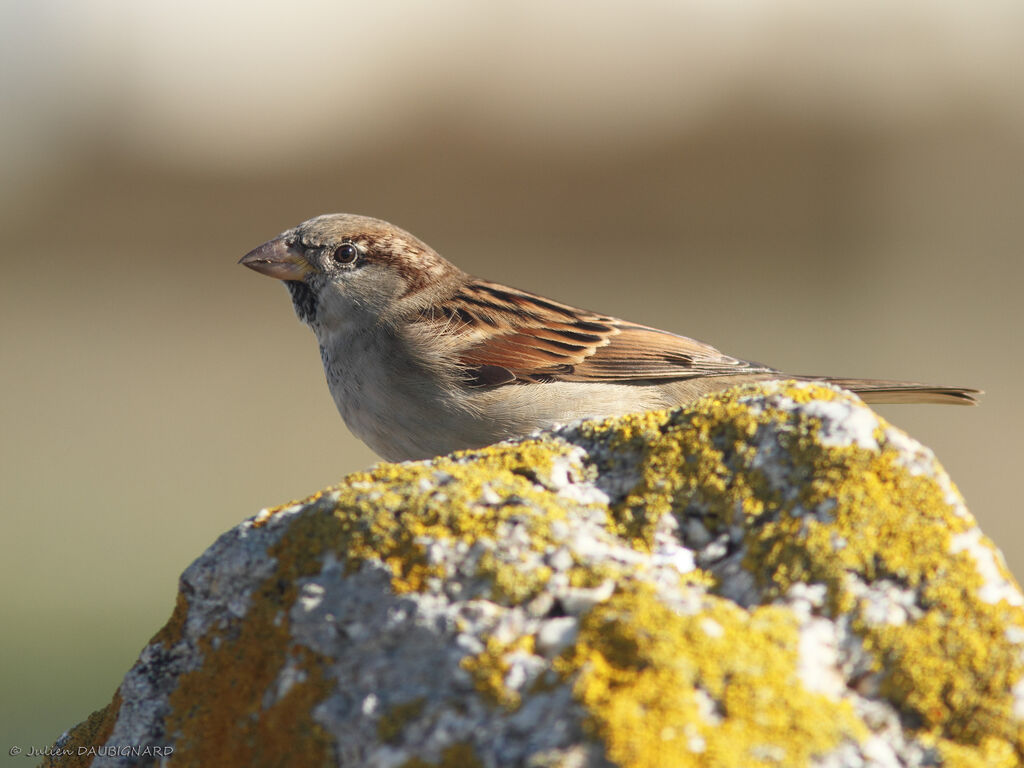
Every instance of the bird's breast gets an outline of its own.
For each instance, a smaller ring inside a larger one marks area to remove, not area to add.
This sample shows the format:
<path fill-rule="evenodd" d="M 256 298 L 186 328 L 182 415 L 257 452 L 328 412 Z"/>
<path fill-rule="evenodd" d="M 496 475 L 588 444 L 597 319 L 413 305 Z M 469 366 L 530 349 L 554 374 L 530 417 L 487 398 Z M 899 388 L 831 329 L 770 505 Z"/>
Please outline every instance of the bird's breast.
<path fill-rule="evenodd" d="M 455 404 L 449 400 L 450 391 L 404 349 L 398 340 L 374 329 L 369 331 L 337 334 L 320 338 L 321 355 L 329 388 L 339 412 L 351 431 L 376 452 L 387 459 L 398 460 L 433 456 L 451 449 L 437 441 Z"/>

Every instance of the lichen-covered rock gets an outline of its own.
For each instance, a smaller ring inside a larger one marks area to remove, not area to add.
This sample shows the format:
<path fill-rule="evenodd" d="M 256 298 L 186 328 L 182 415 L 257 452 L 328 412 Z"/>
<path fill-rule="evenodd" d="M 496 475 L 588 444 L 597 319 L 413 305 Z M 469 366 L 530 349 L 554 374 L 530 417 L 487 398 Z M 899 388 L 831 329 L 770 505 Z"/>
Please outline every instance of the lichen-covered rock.
<path fill-rule="evenodd" d="M 643 766 L 1015 766 L 1024 758 L 1024 598 L 933 455 L 846 393 L 819 385 L 786 382 L 734 389 L 682 410 L 633 415 L 425 462 L 381 465 L 301 502 L 263 512 L 224 535 L 183 574 L 177 608 L 123 681 L 111 705 L 60 739 L 58 764 L 253 766 Z"/>

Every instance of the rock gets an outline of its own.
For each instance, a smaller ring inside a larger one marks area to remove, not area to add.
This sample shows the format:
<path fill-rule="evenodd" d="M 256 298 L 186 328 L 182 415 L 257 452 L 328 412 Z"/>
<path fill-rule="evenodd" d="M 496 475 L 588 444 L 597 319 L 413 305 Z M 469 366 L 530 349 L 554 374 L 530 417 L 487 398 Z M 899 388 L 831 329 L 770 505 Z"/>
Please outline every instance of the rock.
<path fill-rule="evenodd" d="M 296 504 L 264 511 L 224 535 L 184 572 L 173 617 L 146 647 L 107 708 L 60 738 L 50 764 L 256 766 L 626 766 L 1012 766 L 1024 760 L 1024 599 L 996 549 L 986 540 L 932 453 L 886 423 L 851 395 L 822 385 L 782 382 L 729 390 L 687 408 L 577 425 L 506 444 L 418 463 L 382 464 Z"/>

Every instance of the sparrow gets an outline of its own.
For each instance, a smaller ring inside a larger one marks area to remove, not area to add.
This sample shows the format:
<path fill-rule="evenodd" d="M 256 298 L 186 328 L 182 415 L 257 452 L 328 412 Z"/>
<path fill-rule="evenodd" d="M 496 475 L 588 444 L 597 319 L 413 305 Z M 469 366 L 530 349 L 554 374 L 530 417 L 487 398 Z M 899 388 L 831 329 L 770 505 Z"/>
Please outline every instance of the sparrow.
<path fill-rule="evenodd" d="M 742 383 L 783 379 L 824 381 L 855 392 L 868 403 L 976 403 L 980 390 L 895 381 L 784 374 L 777 369 L 729 356 L 695 339 L 582 309 L 467 274 L 410 233 L 379 219 L 351 214 L 325 214 L 306 221 L 247 253 L 238 263 L 285 283 L 299 319 L 315 332 L 330 392 L 348 428 L 385 460 L 421 459 L 486 445 L 567 422 L 684 405 L 708 393 Z"/>

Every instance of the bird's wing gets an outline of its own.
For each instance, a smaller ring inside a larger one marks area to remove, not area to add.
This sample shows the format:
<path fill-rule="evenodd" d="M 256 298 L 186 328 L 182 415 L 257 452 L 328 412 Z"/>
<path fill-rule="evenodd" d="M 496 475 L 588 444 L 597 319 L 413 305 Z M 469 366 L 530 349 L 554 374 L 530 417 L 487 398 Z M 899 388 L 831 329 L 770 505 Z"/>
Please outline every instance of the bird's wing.
<path fill-rule="evenodd" d="M 474 386 L 495 386 L 503 384 L 550 381 L 603 382 L 632 382 L 767 372 L 772 369 L 727 356 L 711 346 L 686 337 L 564 305 L 536 295 L 481 280 L 473 280 L 448 299 L 429 310 L 430 318 L 445 333 L 458 337 L 456 358 L 468 381 Z"/>

